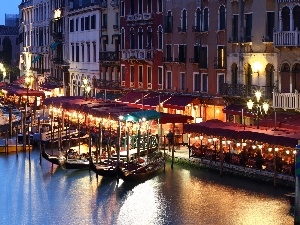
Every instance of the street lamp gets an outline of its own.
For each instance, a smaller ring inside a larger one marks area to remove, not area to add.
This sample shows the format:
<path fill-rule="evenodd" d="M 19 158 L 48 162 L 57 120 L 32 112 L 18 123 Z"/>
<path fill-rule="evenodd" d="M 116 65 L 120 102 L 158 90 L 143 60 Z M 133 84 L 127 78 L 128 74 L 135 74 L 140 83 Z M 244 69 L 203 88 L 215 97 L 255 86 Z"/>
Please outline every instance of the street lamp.
<path fill-rule="evenodd" d="M 3 81 L 4 81 L 6 74 L 6 70 L 3 63 L 0 63 L 0 72 L 2 72 L 3 76 Z"/>
<path fill-rule="evenodd" d="M 90 83 L 89 83 L 87 78 L 84 78 L 83 81 L 82 87 L 84 88 L 85 98 L 87 100 L 88 95 L 91 90 L 91 88 Z"/>
<path fill-rule="evenodd" d="M 259 119 L 261 115 L 267 114 L 269 108 L 269 104 L 266 102 L 261 101 L 261 96 L 262 94 L 260 90 L 257 90 L 255 93 L 256 101 L 253 102 L 251 99 L 247 102 L 247 106 L 251 113 L 256 116 L 257 124 L 257 129 L 259 129 Z"/>

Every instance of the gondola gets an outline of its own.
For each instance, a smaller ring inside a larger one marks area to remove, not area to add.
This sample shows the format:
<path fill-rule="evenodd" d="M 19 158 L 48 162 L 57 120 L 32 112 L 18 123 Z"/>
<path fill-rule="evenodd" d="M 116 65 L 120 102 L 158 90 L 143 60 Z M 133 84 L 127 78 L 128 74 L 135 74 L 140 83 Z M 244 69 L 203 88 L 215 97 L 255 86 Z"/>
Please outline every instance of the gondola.
<path fill-rule="evenodd" d="M 291 207 L 294 207 L 295 205 L 295 193 L 288 193 L 290 194 L 285 194 L 286 197 L 288 197 L 290 204 Z"/>
<path fill-rule="evenodd" d="M 121 179 L 125 181 L 144 181 L 154 176 L 164 168 L 165 162 L 165 158 L 160 151 L 152 158 L 148 158 L 149 162 L 147 163 L 133 163 L 131 166 L 129 162 L 129 164 L 119 168 L 119 170 L 118 174 Z"/>
<path fill-rule="evenodd" d="M 118 168 L 117 161 L 115 161 L 111 159 L 109 159 L 103 162 L 95 163 L 90 159 L 90 169 L 98 175 L 104 177 L 117 178 L 118 172 Z"/>
<path fill-rule="evenodd" d="M 64 159 L 57 155 L 51 155 L 46 152 L 44 148 L 42 151 L 42 157 L 53 164 L 57 165 L 61 165 L 61 161 L 64 160 Z"/>

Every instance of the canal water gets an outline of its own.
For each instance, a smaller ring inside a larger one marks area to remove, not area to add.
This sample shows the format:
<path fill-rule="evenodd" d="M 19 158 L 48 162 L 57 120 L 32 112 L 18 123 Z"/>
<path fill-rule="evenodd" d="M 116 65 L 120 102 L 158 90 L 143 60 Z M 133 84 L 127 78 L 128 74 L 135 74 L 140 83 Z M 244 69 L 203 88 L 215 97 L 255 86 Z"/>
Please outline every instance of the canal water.
<path fill-rule="evenodd" d="M 5 155 L 0 155 L 0 224 L 9 225 L 44 225 L 51 224 L 90 225 L 168 225 L 255 225 L 286 225 L 293 224 L 293 218 L 290 214 L 289 202 L 283 195 L 291 190 L 282 189 L 241 179 L 228 176 L 221 177 L 216 173 L 185 167 L 175 164 L 172 171 L 170 164 L 166 164 L 166 171 L 143 183 L 124 183 L 98 177 L 92 172 L 72 170 L 68 171 L 56 166 L 52 167 L 50 163 L 44 160 L 40 165 L 39 151 L 34 149 L 29 160 L 28 153 L 20 153 L 17 158 L 15 154 Z"/>

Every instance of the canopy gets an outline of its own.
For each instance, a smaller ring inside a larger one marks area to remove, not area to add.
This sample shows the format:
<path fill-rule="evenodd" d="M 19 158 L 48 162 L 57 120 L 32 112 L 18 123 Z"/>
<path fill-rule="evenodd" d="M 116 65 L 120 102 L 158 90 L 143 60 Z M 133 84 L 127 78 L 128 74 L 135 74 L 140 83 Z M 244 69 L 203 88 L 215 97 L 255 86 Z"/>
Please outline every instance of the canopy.
<path fill-rule="evenodd" d="M 261 127 L 261 129 L 257 129 L 254 127 L 245 127 L 241 126 L 231 123 L 218 121 L 216 120 L 209 121 L 195 124 L 184 124 L 184 132 L 191 133 L 201 133 L 209 135 L 217 136 L 221 136 L 232 139 L 247 139 L 271 144 L 291 147 L 295 147 L 300 139 L 300 133 L 299 131 L 284 129 L 279 129 L 275 130 L 267 127 Z"/>
<path fill-rule="evenodd" d="M 147 120 L 153 120 L 161 118 L 161 114 L 158 112 L 154 110 L 147 110 L 143 111 L 139 111 L 130 113 L 125 116 L 125 120 L 128 121 L 132 121 L 137 122 L 141 119 L 145 118 Z"/>
<path fill-rule="evenodd" d="M 184 110 L 186 106 L 194 101 L 198 97 L 188 96 L 173 96 L 167 100 L 163 103 L 163 106 L 166 108 L 168 108 L 180 110 Z"/>

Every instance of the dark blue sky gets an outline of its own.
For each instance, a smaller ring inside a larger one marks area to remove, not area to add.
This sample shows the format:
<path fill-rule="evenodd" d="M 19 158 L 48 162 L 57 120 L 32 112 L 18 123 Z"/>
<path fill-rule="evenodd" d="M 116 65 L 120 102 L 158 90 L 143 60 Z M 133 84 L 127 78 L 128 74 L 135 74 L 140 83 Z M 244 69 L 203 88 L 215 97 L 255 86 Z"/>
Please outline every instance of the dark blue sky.
<path fill-rule="evenodd" d="M 21 2 L 23 0 L 1 0 L 0 13 L 0 25 L 4 25 L 5 21 L 5 14 L 18 14 L 19 12 L 18 6 Z"/>

